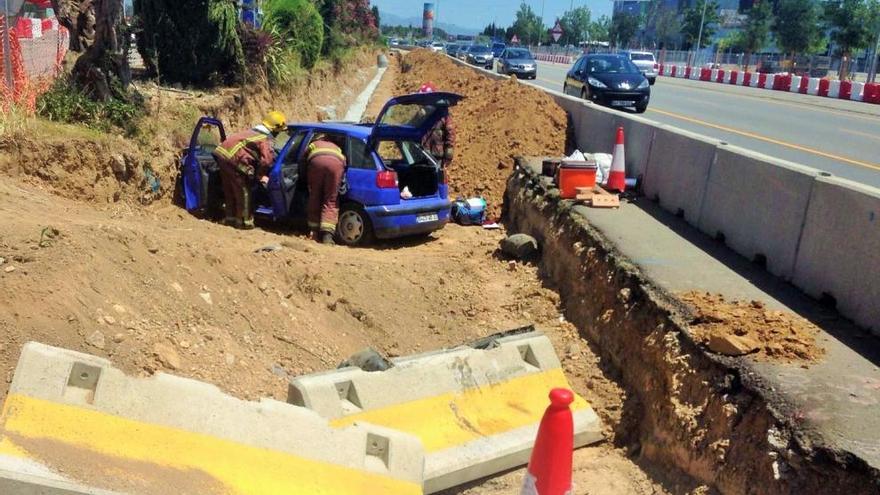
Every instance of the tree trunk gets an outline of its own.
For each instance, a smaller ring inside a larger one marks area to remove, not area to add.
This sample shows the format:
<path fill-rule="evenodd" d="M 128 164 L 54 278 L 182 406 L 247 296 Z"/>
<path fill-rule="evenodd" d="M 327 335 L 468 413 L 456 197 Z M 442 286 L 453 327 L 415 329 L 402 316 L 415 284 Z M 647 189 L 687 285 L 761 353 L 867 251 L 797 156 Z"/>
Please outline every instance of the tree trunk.
<path fill-rule="evenodd" d="M 95 31 L 95 15 L 93 3 L 94 0 L 52 0 L 51 3 L 60 24 L 67 28 L 70 33 L 70 48 L 72 51 L 81 52 L 88 48 L 93 42 Z"/>
<path fill-rule="evenodd" d="M 849 51 L 844 51 L 842 56 L 841 63 L 838 75 L 838 80 L 845 80 L 848 75 L 850 54 Z"/>
<path fill-rule="evenodd" d="M 96 20 L 94 42 L 76 62 L 72 73 L 75 83 L 95 100 L 106 101 L 112 98 L 128 99 L 127 88 L 131 79 L 130 70 L 123 45 L 128 40 L 120 40 L 119 32 L 122 22 L 122 0 L 94 0 L 95 16 Z"/>
<path fill-rule="evenodd" d="M 750 64 L 751 52 L 752 51 L 746 51 L 743 60 L 743 70 L 744 72 L 748 72 Z"/>

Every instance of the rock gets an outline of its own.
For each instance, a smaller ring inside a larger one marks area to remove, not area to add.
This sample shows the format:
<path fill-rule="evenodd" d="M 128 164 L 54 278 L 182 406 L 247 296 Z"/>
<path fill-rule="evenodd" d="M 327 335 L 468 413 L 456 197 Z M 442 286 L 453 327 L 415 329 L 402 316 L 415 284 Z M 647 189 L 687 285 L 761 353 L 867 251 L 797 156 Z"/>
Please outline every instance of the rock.
<path fill-rule="evenodd" d="M 755 340 L 745 336 L 729 335 L 712 335 L 709 340 L 708 345 L 709 349 L 714 352 L 730 356 L 739 356 L 748 354 L 758 349 L 759 345 Z"/>
<path fill-rule="evenodd" d="M 623 303 L 627 303 L 630 300 L 631 296 L 631 289 L 627 288 L 622 288 L 618 293 L 618 300 Z"/>
<path fill-rule="evenodd" d="M 104 322 L 108 325 L 114 325 L 116 322 L 115 318 L 109 315 L 104 315 L 103 318 Z"/>
<path fill-rule="evenodd" d="M 105 338 L 104 334 L 100 331 L 96 330 L 86 338 L 86 343 L 96 348 L 101 350 L 105 349 Z"/>
<path fill-rule="evenodd" d="M 122 333 L 118 333 L 113 336 L 113 342 L 119 344 L 117 343 L 122 343 L 125 339 L 125 335 Z"/>
<path fill-rule="evenodd" d="M 159 252 L 159 248 L 160 247 L 151 245 L 147 247 L 148 252 L 152 254 L 156 254 Z"/>
<path fill-rule="evenodd" d="M 112 170 L 117 177 L 117 178 L 124 179 L 127 173 L 127 165 L 124 156 L 120 154 L 113 154 L 110 158 L 110 162 L 109 164 Z"/>
<path fill-rule="evenodd" d="M 230 366 L 234 365 L 235 361 L 235 357 L 234 355 L 230 353 L 226 353 L 225 356 L 225 360 L 226 364 Z"/>
<path fill-rule="evenodd" d="M 212 299 L 211 294 L 207 292 L 204 292 L 199 294 L 202 299 L 209 305 L 212 305 L 213 303 Z"/>
<path fill-rule="evenodd" d="M 262 281 L 258 286 L 258 287 L 260 291 L 265 292 L 268 290 L 268 284 L 264 281 Z"/>
<path fill-rule="evenodd" d="M 117 304 L 114 304 L 112 308 L 117 313 L 121 315 L 126 313 L 127 311 L 125 307 L 121 305 Z"/>
<path fill-rule="evenodd" d="M 252 283 L 254 283 L 255 279 L 255 275 L 252 273 L 248 273 L 247 276 L 248 281 Z"/>
<path fill-rule="evenodd" d="M 153 348 L 154 355 L 162 365 L 175 370 L 180 368 L 181 364 L 180 357 L 173 347 L 164 343 L 156 343 Z"/>
<path fill-rule="evenodd" d="M 521 260 L 531 258 L 538 253 L 538 244 L 535 238 L 526 234 L 514 234 L 502 240 L 500 244 L 501 251 L 508 256 Z"/>
<path fill-rule="evenodd" d="M 179 342 L 179 346 L 183 349 L 189 349 L 191 345 L 189 341 L 184 340 Z"/>
<path fill-rule="evenodd" d="M 171 286 L 176 292 L 181 293 L 183 292 L 183 288 L 182 287 L 179 283 L 175 282 L 174 282 L 170 284 Z"/>
<path fill-rule="evenodd" d="M 5 273 L 10 273 L 15 271 L 17 267 L 13 266 L 7 266 L 4 270 Z"/>
<path fill-rule="evenodd" d="M 339 365 L 338 368 L 351 367 L 357 367 L 367 372 L 382 371 L 386 371 L 394 365 L 378 352 L 371 348 L 367 348 L 353 355 Z"/>
<path fill-rule="evenodd" d="M 280 245 L 269 245 L 258 248 L 253 252 L 255 253 L 268 252 L 275 252 L 280 251 L 284 248 Z"/>
<path fill-rule="evenodd" d="M 4 259 L 6 258 L 0 257 L 0 265 L 4 264 L 6 260 Z"/>

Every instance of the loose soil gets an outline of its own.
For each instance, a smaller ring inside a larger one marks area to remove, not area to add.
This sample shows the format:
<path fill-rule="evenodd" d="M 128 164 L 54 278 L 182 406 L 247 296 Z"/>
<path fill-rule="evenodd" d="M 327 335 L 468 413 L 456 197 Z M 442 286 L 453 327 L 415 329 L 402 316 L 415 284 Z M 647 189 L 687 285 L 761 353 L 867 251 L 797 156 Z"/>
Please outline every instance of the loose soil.
<path fill-rule="evenodd" d="M 692 306 L 696 315 L 689 327 L 696 339 L 708 346 L 712 350 L 717 339 L 727 339 L 732 336 L 754 350 L 747 353 L 758 359 L 790 362 L 797 361 L 813 362 L 821 358 L 825 351 L 815 342 L 819 329 L 803 317 L 787 312 L 768 309 L 762 301 L 726 301 L 722 295 L 697 292 L 690 292 L 680 296 L 681 300 Z"/>
<path fill-rule="evenodd" d="M 451 112 L 458 137 L 453 161 L 449 168 L 451 195 L 464 197 L 481 196 L 488 201 L 490 217 L 499 217 L 506 183 L 511 171 L 514 157 L 532 155 L 560 156 L 564 153 L 567 136 L 567 115 L 546 92 L 518 83 L 515 79 L 499 82 L 457 65 L 447 57 L 425 50 L 417 50 L 405 56 L 400 65 L 400 75 L 397 79 L 396 90 L 400 94 L 415 92 L 424 82 L 432 82 L 440 90 L 462 94 L 466 97 Z"/>

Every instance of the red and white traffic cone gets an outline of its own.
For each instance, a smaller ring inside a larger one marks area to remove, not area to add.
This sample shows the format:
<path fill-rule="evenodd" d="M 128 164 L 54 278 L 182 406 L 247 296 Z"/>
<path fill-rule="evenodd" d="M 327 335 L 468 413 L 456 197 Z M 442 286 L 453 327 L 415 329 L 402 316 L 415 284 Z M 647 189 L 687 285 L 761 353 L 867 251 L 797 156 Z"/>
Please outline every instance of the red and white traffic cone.
<path fill-rule="evenodd" d="M 569 406 L 574 400 L 574 393 L 567 389 L 558 388 L 551 390 L 549 396 L 551 403 L 546 410 L 541 421 L 523 485 L 521 495 L 570 495 L 572 488 L 572 461 L 574 438 L 573 416 Z"/>
<path fill-rule="evenodd" d="M 616 143 L 613 152 L 612 162 L 609 176 L 606 185 L 607 189 L 614 191 L 624 192 L 626 187 L 625 178 L 625 158 L 624 131 L 622 126 L 617 128 Z"/>

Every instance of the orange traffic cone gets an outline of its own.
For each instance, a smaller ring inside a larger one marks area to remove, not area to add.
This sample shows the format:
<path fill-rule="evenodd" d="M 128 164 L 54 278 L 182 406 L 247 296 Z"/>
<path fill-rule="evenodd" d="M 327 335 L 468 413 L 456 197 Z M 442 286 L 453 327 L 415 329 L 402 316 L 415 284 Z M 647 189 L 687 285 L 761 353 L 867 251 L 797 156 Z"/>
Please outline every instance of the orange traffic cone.
<path fill-rule="evenodd" d="M 569 406 L 574 400 L 574 393 L 567 389 L 557 388 L 552 390 L 549 395 L 551 405 L 547 408 L 541 421 L 523 485 L 521 495 L 566 495 L 572 492 L 572 464 L 574 427 L 572 413 Z"/>
<path fill-rule="evenodd" d="M 625 158 L 624 135 L 623 127 L 618 127 L 610 172 L 606 185 L 607 189 L 614 191 L 624 192 L 626 186 L 625 181 Z"/>

